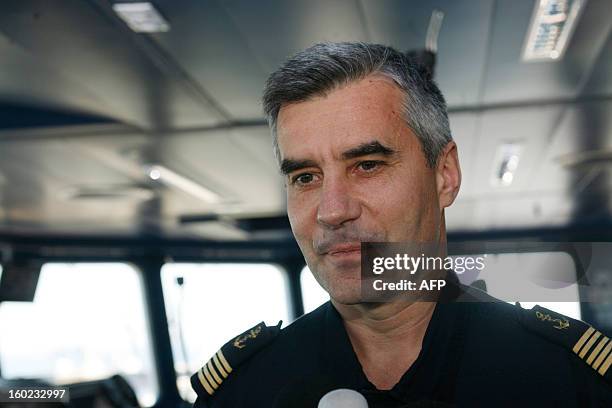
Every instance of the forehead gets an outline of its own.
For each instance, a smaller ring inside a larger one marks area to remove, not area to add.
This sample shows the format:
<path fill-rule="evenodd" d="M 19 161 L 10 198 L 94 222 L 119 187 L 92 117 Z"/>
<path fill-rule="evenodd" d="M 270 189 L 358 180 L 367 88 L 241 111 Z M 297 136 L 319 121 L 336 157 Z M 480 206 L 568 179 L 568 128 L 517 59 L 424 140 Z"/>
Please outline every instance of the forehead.
<path fill-rule="evenodd" d="M 374 139 L 387 140 L 396 136 L 405 124 L 402 117 L 402 105 L 404 94 L 390 79 L 375 76 L 371 76 L 330 92 L 303 102 L 284 105 L 280 110 L 277 123 L 278 144 L 282 158 L 306 155 L 310 151 L 328 147 L 338 152 L 344 149 Z"/>

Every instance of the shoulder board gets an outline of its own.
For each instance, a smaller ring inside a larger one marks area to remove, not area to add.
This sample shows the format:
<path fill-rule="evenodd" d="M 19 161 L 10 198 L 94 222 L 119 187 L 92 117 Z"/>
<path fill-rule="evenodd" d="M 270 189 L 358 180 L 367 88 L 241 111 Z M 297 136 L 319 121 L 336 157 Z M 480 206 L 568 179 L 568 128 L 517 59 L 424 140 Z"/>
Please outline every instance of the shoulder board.
<path fill-rule="evenodd" d="M 221 347 L 203 367 L 191 376 L 191 384 L 199 399 L 205 400 L 214 394 L 224 381 L 233 371 L 276 337 L 280 331 L 281 322 L 276 326 L 267 326 L 262 322 L 234 338 Z"/>
<path fill-rule="evenodd" d="M 521 322 L 530 330 L 572 351 L 580 359 L 612 385 L 612 341 L 606 336 L 586 323 L 563 315 L 539 306 L 535 306 L 531 309 L 522 309 Z"/>

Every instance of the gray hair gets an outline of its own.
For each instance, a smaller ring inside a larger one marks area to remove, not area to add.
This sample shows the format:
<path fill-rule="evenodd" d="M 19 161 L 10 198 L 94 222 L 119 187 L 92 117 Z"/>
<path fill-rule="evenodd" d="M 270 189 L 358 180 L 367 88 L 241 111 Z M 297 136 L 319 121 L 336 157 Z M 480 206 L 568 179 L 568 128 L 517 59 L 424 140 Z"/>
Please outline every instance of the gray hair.
<path fill-rule="evenodd" d="M 426 73 L 408 56 L 388 46 L 358 42 L 345 42 L 341 43 L 323 43 L 317 44 L 293 56 L 268 78 L 263 97 L 263 108 L 273 133 L 275 154 L 280 158 L 276 132 L 278 114 L 284 104 L 306 101 L 312 97 L 324 95 L 333 90 L 372 75 L 380 75 L 393 81 L 405 94 L 403 106 L 405 121 L 420 141 L 427 162 L 430 167 L 435 167 L 438 157 L 444 148 L 452 139 L 444 97 L 430 75 Z"/>

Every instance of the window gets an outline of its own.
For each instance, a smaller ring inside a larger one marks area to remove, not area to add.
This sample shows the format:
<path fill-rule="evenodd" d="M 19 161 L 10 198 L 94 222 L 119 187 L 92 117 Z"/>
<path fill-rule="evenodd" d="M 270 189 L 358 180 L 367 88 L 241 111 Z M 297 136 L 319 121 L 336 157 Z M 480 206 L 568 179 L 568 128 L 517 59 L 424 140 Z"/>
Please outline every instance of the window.
<path fill-rule="evenodd" d="M 315 309 L 330 299 L 329 295 L 320 285 L 316 280 L 308 267 L 304 267 L 300 274 L 304 312 L 307 313 Z"/>
<path fill-rule="evenodd" d="M 469 285 L 476 279 L 481 279 L 486 282 L 488 294 L 513 304 L 518 300 L 523 308 L 531 308 L 537 304 L 566 315 L 577 319 L 581 318 L 578 287 L 575 283 L 555 288 L 538 285 L 538 273 L 553 270 L 569 278 L 576 277 L 574 261 L 568 254 L 561 252 L 543 252 L 539 253 L 522 253 L 488 254 L 485 262 L 486 268 L 477 276 L 468 274 L 458 275 L 462 283 Z M 321 287 L 315 279 L 309 269 L 305 267 L 300 274 L 302 293 L 305 314 L 310 312 L 329 299 L 328 295 Z"/>
<path fill-rule="evenodd" d="M 179 392 L 185 400 L 193 402 L 196 398 L 189 382 L 189 377 L 200 368 L 219 348 L 233 337 L 262 321 L 269 325 L 276 325 L 280 319 L 287 324 L 290 320 L 287 284 L 284 273 L 277 267 L 267 264 L 185 264 L 173 263 L 164 265 L 162 269 L 162 279 Z"/>
<path fill-rule="evenodd" d="M 43 265 L 33 302 L 0 302 L 0 360 L 3 378 L 38 378 L 57 384 L 64 384 L 106 378 L 116 374 L 122 374 L 133 387 L 142 405 L 149 406 L 154 404 L 158 393 L 144 307 L 142 287 L 137 271 L 127 264 L 111 263 L 100 264 L 84 263 L 66 264 L 52 263 Z"/>
<path fill-rule="evenodd" d="M 517 253 L 486 254 L 485 267 L 478 275 L 459 274 L 459 279 L 465 284 L 470 284 L 475 280 L 484 280 L 488 294 L 513 304 L 518 300 L 523 308 L 531 308 L 536 304 L 577 319 L 581 318 L 578 286 L 576 282 L 576 271 L 574 262 L 569 254 L 562 252 L 527 252 Z"/>

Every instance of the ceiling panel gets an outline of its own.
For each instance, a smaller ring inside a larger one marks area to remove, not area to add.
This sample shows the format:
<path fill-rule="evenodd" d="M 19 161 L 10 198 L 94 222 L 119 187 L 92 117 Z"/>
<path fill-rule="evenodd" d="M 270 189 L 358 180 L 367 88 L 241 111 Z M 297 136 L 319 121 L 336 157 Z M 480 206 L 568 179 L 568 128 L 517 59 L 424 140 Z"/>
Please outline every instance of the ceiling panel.
<path fill-rule="evenodd" d="M 562 165 L 563 161 L 576 159 L 581 152 L 598 151 L 612 152 L 612 101 L 602 101 L 598 102 L 588 102 L 566 107 L 564 114 L 553 139 L 546 147 L 538 166 L 534 171 L 528 190 L 541 190 L 544 186 L 565 191 L 571 200 L 571 194 L 576 195 L 583 194 L 588 187 L 588 183 L 592 182 L 591 178 L 597 174 L 591 172 L 610 171 L 612 162 L 608 161 L 597 162 L 590 166 L 576 167 L 570 167 Z"/>
<path fill-rule="evenodd" d="M 608 32 L 607 40 L 605 45 L 601 51 L 596 65 L 593 69 L 590 77 L 583 93 L 590 95 L 605 95 L 609 96 L 612 95 L 612 25 Z"/>
<path fill-rule="evenodd" d="M 241 144 L 236 142 L 229 132 L 220 130 L 203 133 L 182 134 L 173 136 L 163 149 L 163 162 L 173 170 L 185 175 L 189 175 L 193 180 L 221 194 L 227 201 L 216 208 L 220 211 L 226 211 L 250 213 L 264 212 L 276 212 L 284 210 L 284 192 L 281 187 L 280 177 L 277 171 L 271 166 L 262 165 L 262 159 Z M 200 204 L 199 208 L 193 208 L 192 211 L 206 212 L 210 207 Z"/>
<path fill-rule="evenodd" d="M 522 49 L 533 10 L 534 1 L 498 0 L 496 3 L 486 75 L 483 100 L 485 104 L 544 99 L 573 98 L 581 91 L 605 42 L 612 23 L 609 0 L 592 0 L 588 1 L 564 57 L 558 62 L 521 62 Z"/>
<path fill-rule="evenodd" d="M 55 68 L 37 58 L 29 52 L 18 46 L 0 32 L 0 54 L 2 58 L 0 65 L 0 100 L 21 104 L 28 104 L 36 106 L 43 105 L 51 105 L 61 109 L 76 111 L 94 112 L 103 114 L 107 113 L 108 106 L 104 106 L 104 102 L 96 97 L 96 95 L 85 87 L 80 86 L 68 77 L 62 74 L 60 69 Z"/>
<path fill-rule="evenodd" d="M 230 131 L 228 135 L 236 145 L 247 151 L 258 164 L 277 175 L 280 174 L 278 163 L 274 153 L 271 131 L 268 126 L 258 126 L 254 127 L 237 128 Z"/>
<path fill-rule="evenodd" d="M 273 0 L 252 1 L 248 0 L 227 0 L 219 3 L 224 6 L 235 22 L 239 30 L 247 40 L 251 49 L 256 50 L 265 69 L 270 73 L 289 56 L 318 42 L 329 41 L 364 41 L 368 40 L 359 6 L 358 0 L 297 0 L 293 1 Z"/>
<path fill-rule="evenodd" d="M 69 190 L 76 187 L 98 187 L 128 184 L 133 181 L 118 172 L 93 160 L 76 145 L 55 140 L 30 140 L 29 143 L 21 141 L 0 141 L 0 170 L 7 182 L 1 186 L 2 207 L 5 211 L 1 221 L 4 226 L 30 226 L 37 225 L 43 228 L 60 228 L 72 225 L 80 225 L 91 228 L 90 232 L 96 232 L 96 226 L 100 224 L 133 226 L 137 218 L 138 202 L 132 199 L 115 199 L 110 201 L 101 199 L 75 200 L 68 199 Z"/>
<path fill-rule="evenodd" d="M 449 115 L 450 124 L 452 135 L 457 147 L 462 176 L 462 182 L 458 200 L 465 196 L 471 195 L 476 187 L 474 179 L 475 163 L 474 157 L 477 153 L 478 139 L 477 127 L 478 123 L 478 115 L 474 113 L 464 112 L 462 113 L 453 113 Z"/>
<path fill-rule="evenodd" d="M 563 107 L 556 105 L 534 108 L 511 108 L 486 111 L 482 113 L 478 130 L 478 140 L 477 149 L 472 160 L 474 164 L 472 197 L 480 197 L 497 196 L 504 198 L 525 190 L 530 185 L 534 172 L 548 148 L 554 132 L 563 112 Z M 505 143 L 515 143 L 521 146 L 521 152 L 517 170 L 514 175 L 514 180 L 510 186 L 504 187 L 495 186 L 491 181 L 495 171 L 494 166 L 495 157 L 499 147 Z M 549 184 L 539 186 L 541 191 L 548 190 Z"/>
<path fill-rule="evenodd" d="M 170 22 L 171 28 L 170 32 L 152 35 L 155 41 L 185 69 L 224 109 L 232 119 L 249 119 L 263 117 L 260 101 L 262 91 L 267 75 L 267 70 L 260 62 L 259 50 L 249 48 L 249 39 L 242 34 L 224 8 L 215 1 L 183 1 L 165 0 L 155 2 Z"/>
<path fill-rule="evenodd" d="M 26 1 L 4 1 L 0 6 L 0 29 L 12 42 L 27 51 L 45 66 L 50 66 L 72 81 L 71 87 L 54 86 L 59 100 L 76 98 L 62 95 L 71 94 L 74 87 L 86 89 L 76 91 L 77 94 L 93 94 L 101 103 L 96 112 L 129 123 L 148 128 L 164 128 L 176 126 L 218 124 L 224 118 L 203 100 L 198 98 L 177 79 L 160 70 L 132 39 L 133 33 L 121 25 L 118 19 L 112 20 L 99 9 L 87 2 L 72 0 L 30 0 Z"/>
<path fill-rule="evenodd" d="M 80 137 L 74 134 L 67 137 L 34 137 L 40 131 L 32 130 L 28 136 L 18 135 L 9 138 L 10 131 L 5 131 L 0 142 L 0 196 L 2 203 L 0 214 L 0 225 L 7 228 L 38 227 L 44 230 L 87 232 L 95 233 L 116 228 L 117 232 L 125 232 L 156 229 L 165 233 L 199 234 L 203 236 L 219 233 L 218 238 L 242 239 L 245 235 L 226 225 L 178 225 L 180 216 L 217 213 L 244 216 L 278 214 L 284 211 L 284 190 L 272 151 L 269 131 L 263 126 L 234 131 L 182 132 L 161 138 L 153 138 L 149 135 L 108 130 L 105 134 L 95 135 L 95 126 L 83 126 L 83 132 L 91 135 Z M 148 159 L 152 148 L 160 153 L 154 161 L 222 195 L 224 201 L 218 205 L 209 204 L 188 193 L 173 186 L 153 182 L 146 177 L 143 165 Z M 153 193 L 148 197 L 132 196 L 110 198 L 68 199 L 69 193 L 76 189 L 110 192 L 127 187 L 145 188 Z"/>
<path fill-rule="evenodd" d="M 463 231 L 477 231 L 503 229 L 514 229 L 563 226 L 571 220 L 572 202 L 561 193 L 539 193 L 532 195 L 520 194 L 508 195 L 502 198 L 493 196 L 483 198 L 458 200 L 453 206 L 446 210 L 447 230 L 452 232 Z"/>
<path fill-rule="evenodd" d="M 448 231 L 454 231 L 545 226 L 560 225 L 566 222 L 571 214 L 571 202 L 566 199 L 564 189 L 540 184 L 538 190 L 527 190 L 549 145 L 554 131 L 563 111 L 561 106 L 549 106 L 540 108 L 515 108 L 497 109 L 476 113 L 451 114 L 451 124 L 454 134 L 458 135 L 455 126 L 463 121 L 463 134 L 456 138 L 463 172 L 463 179 L 460 193 L 455 202 L 447 211 Z M 491 181 L 494 171 L 494 160 L 498 146 L 508 142 L 519 143 L 523 149 L 513 183 L 507 187 L 497 187 Z M 551 177 L 561 178 L 561 174 L 552 174 Z"/>
<path fill-rule="evenodd" d="M 478 100 L 481 80 L 486 60 L 487 42 L 493 4 L 493 0 L 437 0 L 424 2 L 416 0 L 384 0 L 380 1 L 362 1 L 369 30 L 372 34 L 373 41 L 391 45 L 400 50 L 424 48 L 427 29 L 433 10 L 437 9 L 443 11 L 445 15 L 439 35 L 438 56 L 436 71 L 436 78 L 450 106 L 474 105 Z"/>

